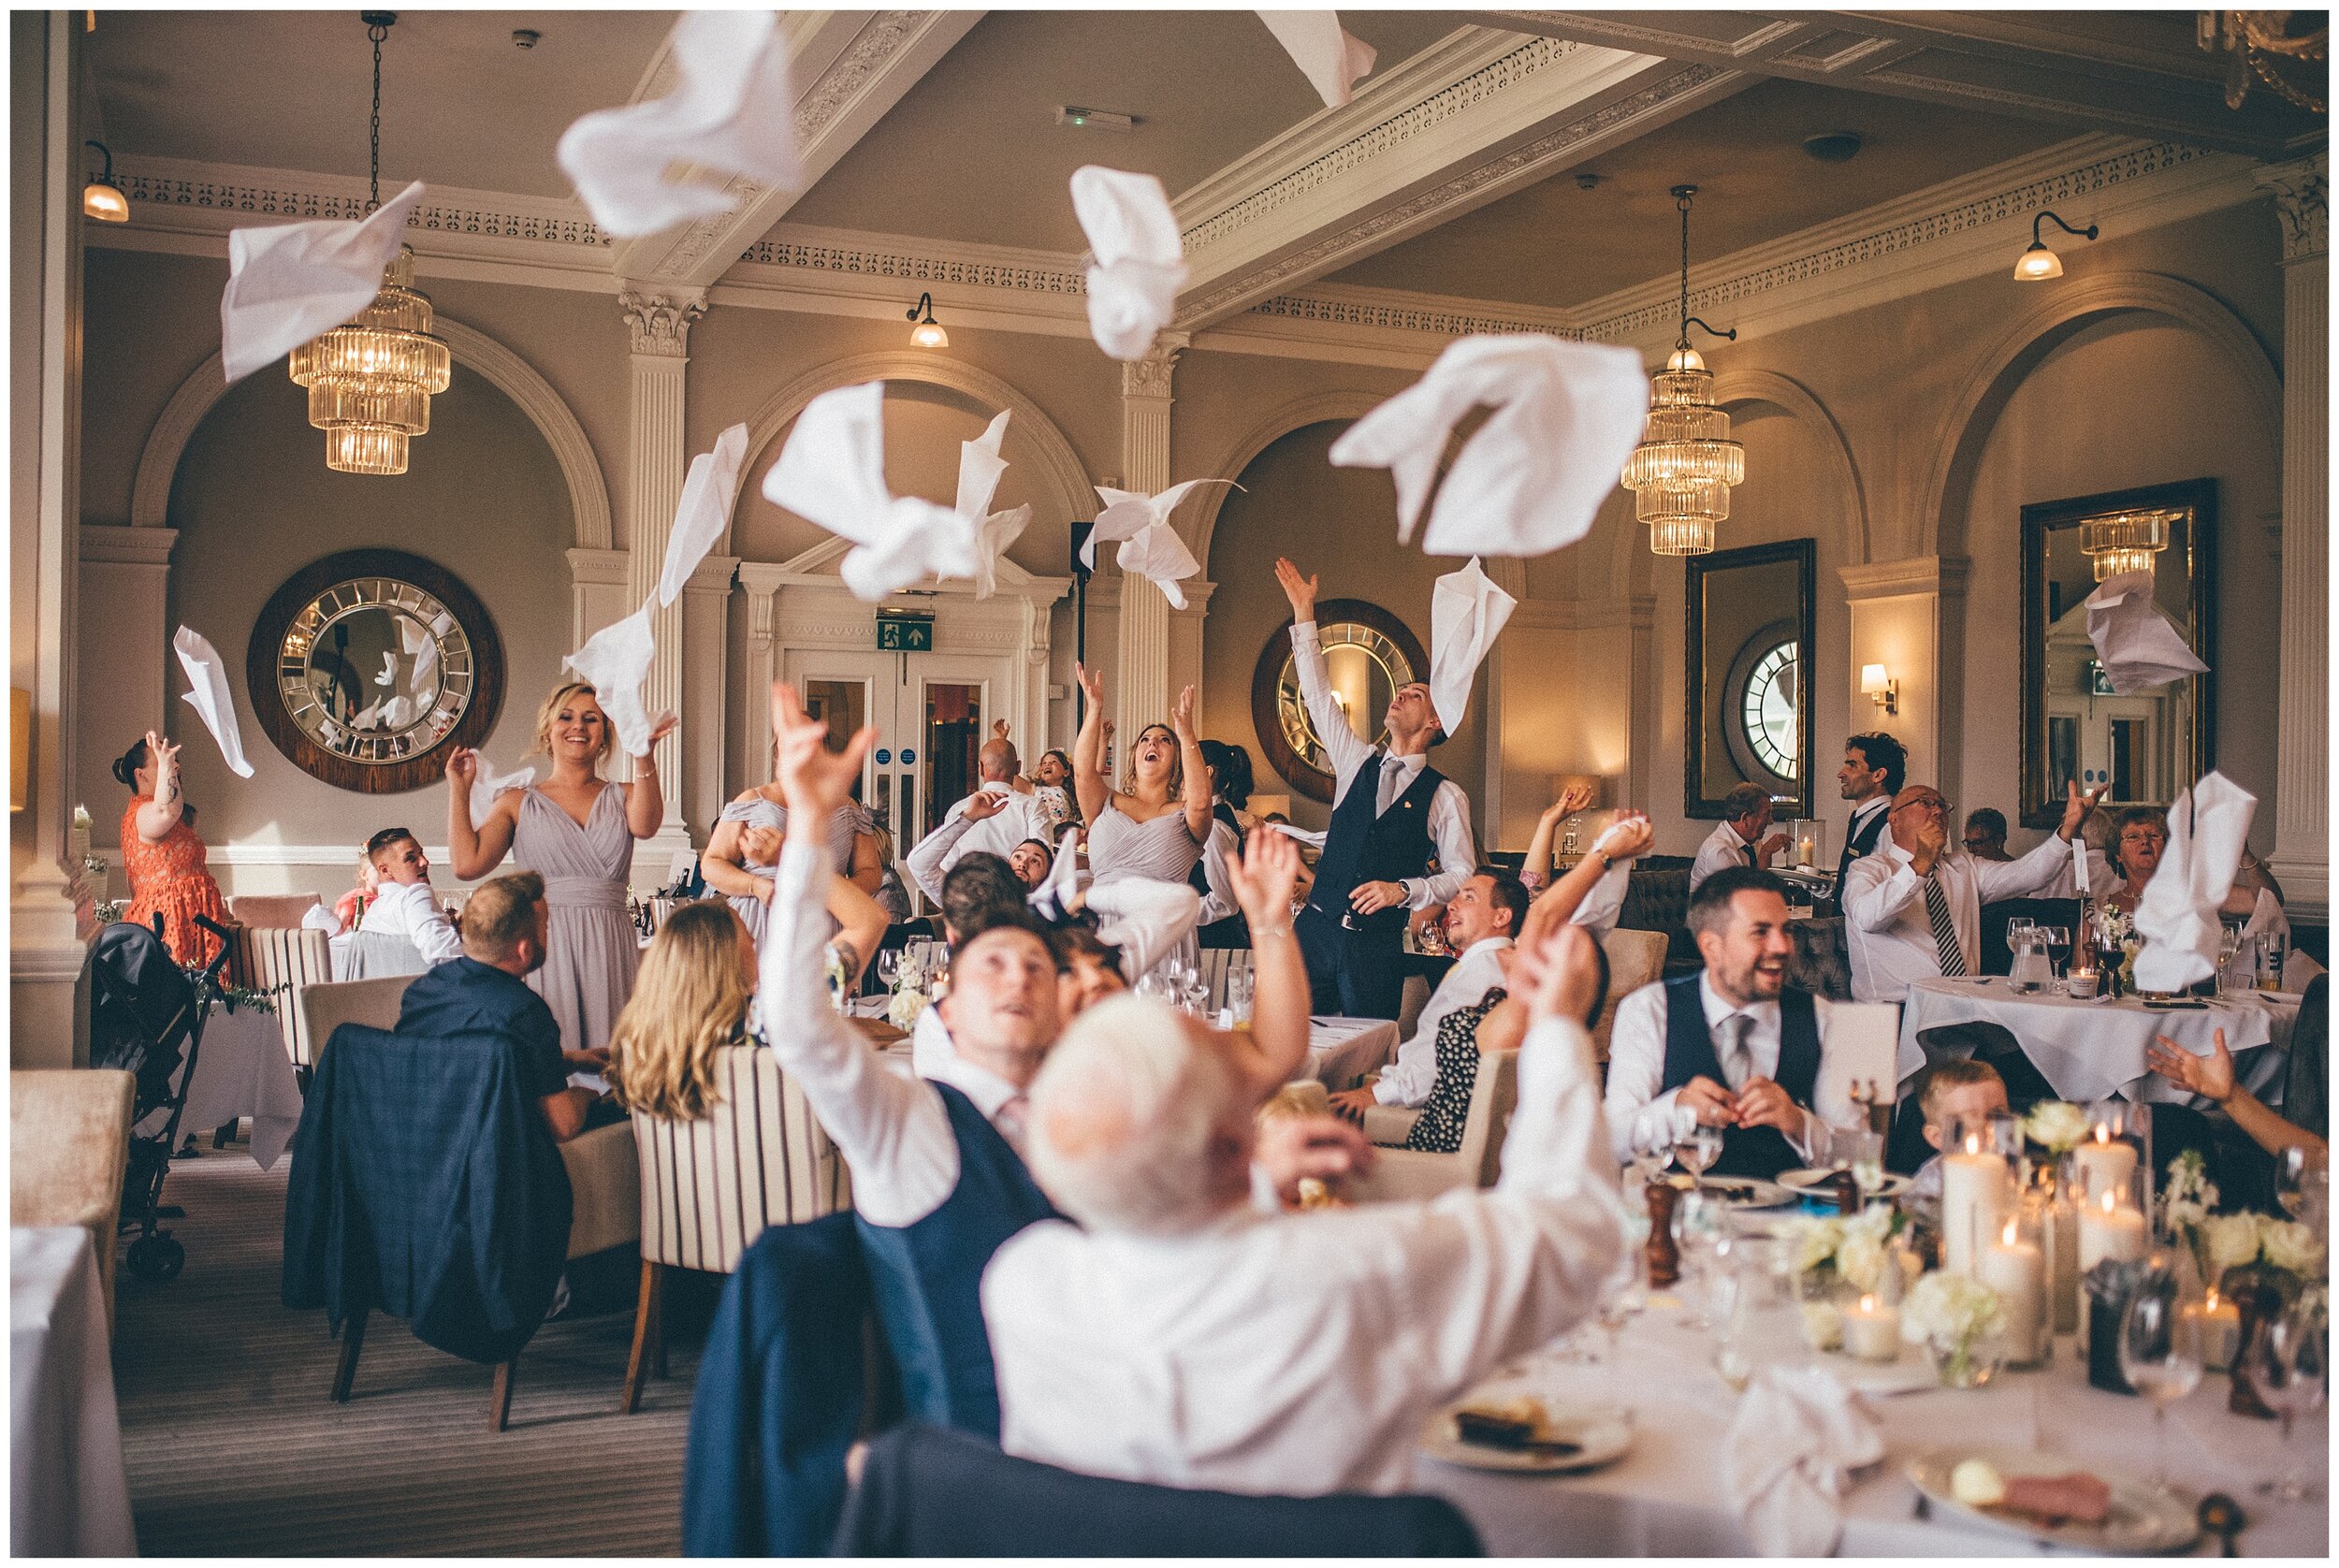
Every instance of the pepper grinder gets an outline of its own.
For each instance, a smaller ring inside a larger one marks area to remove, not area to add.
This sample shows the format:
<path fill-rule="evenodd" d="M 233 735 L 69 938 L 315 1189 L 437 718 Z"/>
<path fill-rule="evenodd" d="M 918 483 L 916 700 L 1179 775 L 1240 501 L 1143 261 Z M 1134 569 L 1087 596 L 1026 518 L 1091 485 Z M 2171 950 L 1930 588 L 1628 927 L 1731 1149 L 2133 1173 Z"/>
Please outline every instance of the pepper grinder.
<path fill-rule="evenodd" d="M 1664 1181 L 1652 1183 L 1644 1190 L 1650 1224 L 1647 1251 L 1649 1283 L 1652 1288 L 1668 1288 L 1679 1279 L 1679 1256 L 1673 1231 L 1674 1213 L 1682 1191 Z"/>

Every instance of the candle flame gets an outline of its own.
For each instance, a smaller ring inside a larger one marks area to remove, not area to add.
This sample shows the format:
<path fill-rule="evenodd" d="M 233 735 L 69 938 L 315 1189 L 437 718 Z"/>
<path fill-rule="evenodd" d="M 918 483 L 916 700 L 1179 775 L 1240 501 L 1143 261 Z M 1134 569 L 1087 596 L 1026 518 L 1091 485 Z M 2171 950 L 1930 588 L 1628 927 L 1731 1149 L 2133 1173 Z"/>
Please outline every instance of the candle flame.
<path fill-rule="evenodd" d="M 2099 1145 L 2109 1143 L 2110 1130 L 2107 1124 L 2099 1123 L 2095 1129 L 2095 1140 Z"/>
<path fill-rule="evenodd" d="M 2217 1309 L 2219 1302 L 2219 1296 L 2216 1288 L 2213 1287 L 2206 1292 L 2205 1302 L 2207 1311 L 2214 1314 Z"/>
<path fill-rule="evenodd" d="M 1877 1298 L 1871 1294 L 1864 1294 L 1859 1300 L 1859 1309 L 1863 1314 L 1873 1312 L 1877 1305 Z"/>
<path fill-rule="evenodd" d="M 1980 1139 L 1978 1135 L 1969 1134 L 1966 1140 L 1965 1147 L 1967 1154 L 1974 1154 L 1980 1152 Z"/>
<path fill-rule="evenodd" d="M 2004 1244 L 2012 1246 L 2017 1242 L 2019 1233 L 2017 1218 L 2010 1217 L 2002 1229 L 2001 1238 Z"/>
<path fill-rule="evenodd" d="M 2116 1207 L 2116 1195 L 2111 1191 L 2107 1191 L 2102 1195 L 2101 1203 L 2101 1209 L 2108 1214 L 2114 1212 Z"/>

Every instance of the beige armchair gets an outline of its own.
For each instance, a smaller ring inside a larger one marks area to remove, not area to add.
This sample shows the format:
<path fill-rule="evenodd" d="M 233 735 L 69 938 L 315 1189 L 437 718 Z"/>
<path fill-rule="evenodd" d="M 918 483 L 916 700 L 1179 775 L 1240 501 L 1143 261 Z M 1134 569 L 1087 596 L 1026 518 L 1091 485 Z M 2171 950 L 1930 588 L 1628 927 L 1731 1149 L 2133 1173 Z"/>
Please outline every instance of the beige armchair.
<path fill-rule="evenodd" d="M 1614 1017 L 1621 998 L 1662 978 L 1669 944 L 1666 934 L 1659 932 L 1617 928 L 1599 938 L 1609 964 L 1610 981 L 1605 1000 L 1591 1029 L 1594 1062 L 1604 1064 L 1607 1061 Z"/>
<path fill-rule="evenodd" d="M 1480 1058 L 1460 1151 L 1448 1154 L 1392 1148 L 1377 1149 L 1373 1170 L 1352 1186 L 1350 1195 L 1360 1202 L 1430 1198 L 1452 1188 L 1493 1185 L 1499 1173 L 1502 1145 L 1518 1097 L 1517 1050 L 1486 1053 Z"/>
<path fill-rule="evenodd" d="M 324 905 L 320 894 L 310 893 L 280 895 L 236 895 L 228 899 L 229 911 L 234 921 L 246 927 L 293 929 L 300 928 L 307 910 Z"/>
<path fill-rule="evenodd" d="M 354 1023 L 387 1031 L 397 1026 L 404 992 L 414 976 L 400 975 L 358 980 L 312 982 L 297 987 L 289 1004 L 298 1026 L 293 1038 L 292 1059 L 305 1090 L 319 1055 L 340 1025 Z"/>
<path fill-rule="evenodd" d="M 333 981 L 329 939 L 322 930 L 247 926 L 238 928 L 230 951 L 230 976 L 238 984 L 267 995 L 274 1004 L 288 1055 L 298 1068 L 312 1068 L 322 1040 L 311 1038 L 296 998 L 300 987 Z"/>
<path fill-rule="evenodd" d="M 22 1070 L 10 1072 L 10 1217 L 12 1227 L 85 1226 L 92 1233 L 110 1327 L 113 1309 L 116 1251 L 135 1086 L 133 1075 L 125 1070 L 94 1068 Z"/>

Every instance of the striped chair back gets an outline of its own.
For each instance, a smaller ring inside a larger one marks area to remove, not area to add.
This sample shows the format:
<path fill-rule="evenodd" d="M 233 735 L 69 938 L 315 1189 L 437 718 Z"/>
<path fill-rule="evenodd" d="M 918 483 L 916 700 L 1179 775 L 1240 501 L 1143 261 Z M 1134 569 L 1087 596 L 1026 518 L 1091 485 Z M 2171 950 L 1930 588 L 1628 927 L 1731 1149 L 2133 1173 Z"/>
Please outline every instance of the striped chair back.
<path fill-rule="evenodd" d="M 230 974 L 236 984 L 268 995 L 273 1004 L 288 1054 L 296 1066 L 312 1066 L 320 1040 L 312 1042 L 296 996 L 300 986 L 333 981 L 331 950 L 327 933 L 312 928 L 238 927 L 230 954 Z"/>
<path fill-rule="evenodd" d="M 1199 955 L 1201 979 L 1209 988 L 1208 1009 L 1213 1013 L 1227 1006 L 1230 980 L 1237 973 L 1248 973 L 1253 970 L 1254 957 L 1252 949 L 1203 949 Z"/>
<path fill-rule="evenodd" d="M 644 1262 L 723 1273 L 734 1272 L 740 1256 L 767 1225 L 806 1222 L 850 1207 L 850 1179 L 836 1148 L 818 1124 L 800 1088 L 783 1076 L 772 1053 L 759 1046 L 729 1046 L 717 1049 L 716 1103 L 696 1121 L 673 1121 L 635 1112 L 632 1121 L 640 1169 L 641 1247 Z"/>

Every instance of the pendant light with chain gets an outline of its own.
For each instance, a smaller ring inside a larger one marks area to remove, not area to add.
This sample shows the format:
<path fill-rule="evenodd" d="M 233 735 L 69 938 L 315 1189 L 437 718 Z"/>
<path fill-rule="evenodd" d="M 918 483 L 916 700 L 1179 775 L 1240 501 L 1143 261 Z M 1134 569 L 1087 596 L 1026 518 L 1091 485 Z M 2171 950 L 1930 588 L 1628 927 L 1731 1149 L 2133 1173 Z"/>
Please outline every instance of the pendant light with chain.
<path fill-rule="evenodd" d="M 327 432 L 327 468 L 353 473 L 399 474 L 407 471 L 409 441 L 429 429 L 429 396 L 447 390 L 452 357 L 445 342 L 430 334 L 435 317 L 429 298 L 412 287 L 414 254 L 402 244 L 372 302 L 355 318 L 292 352 L 288 365 L 291 380 L 309 391 L 309 423 Z M 379 208 L 382 47 L 396 13 L 361 12 L 372 45 L 373 75 L 369 214 Z"/>
<path fill-rule="evenodd" d="M 1702 555 L 1714 551 L 1716 525 L 1729 515 L 1730 487 L 1744 481 L 1744 448 L 1730 437 L 1730 417 L 1712 399 L 1712 374 L 1688 340 L 1693 324 L 1711 335 L 1735 341 L 1736 329 L 1721 330 L 1688 313 L 1689 212 L 1696 186 L 1684 184 L 1672 188 L 1681 218 L 1679 331 L 1664 370 L 1653 376 L 1651 406 L 1643 442 L 1628 458 L 1621 483 L 1635 493 L 1635 517 L 1649 526 L 1651 552 L 1668 556 Z"/>

